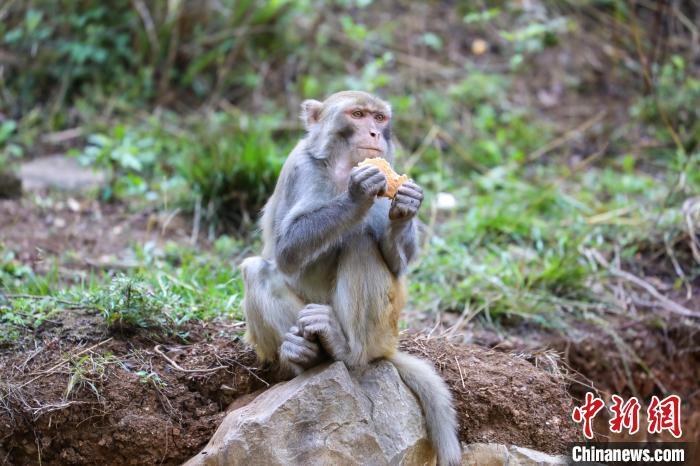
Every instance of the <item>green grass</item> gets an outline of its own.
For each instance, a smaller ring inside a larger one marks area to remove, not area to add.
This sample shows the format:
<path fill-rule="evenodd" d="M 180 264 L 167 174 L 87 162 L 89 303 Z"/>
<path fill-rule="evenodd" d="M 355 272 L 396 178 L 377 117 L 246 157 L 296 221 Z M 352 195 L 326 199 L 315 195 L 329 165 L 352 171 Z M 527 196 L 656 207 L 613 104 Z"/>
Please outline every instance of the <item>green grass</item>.
<path fill-rule="evenodd" d="M 459 208 L 431 224 L 421 260 L 413 269 L 411 280 L 412 305 L 419 309 L 488 314 L 491 319 L 506 315 L 515 315 L 549 326 L 561 326 L 563 316 L 581 317 L 589 310 L 613 309 L 617 306 L 605 288 L 607 272 L 589 257 L 586 250 L 596 250 L 608 256 L 620 255 L 624 264 L 633 261 L 640 245 L 646 242 L 663 244 L 663 235 L 682 235 L 683 219 L 681 202 L 665 204 L 674 176 L 668 173 L 666 183 L 643 173 L 625 174 L 612 169 L 591 169 L 583 174 L 565 178 L 561 170 L 551 167 L 538 170 L 537 175 L 525 177 L 519 168 L 498 168 L 481 175 L 473 175 L 456 194 Z M 700 268 L 691 266 L 690 273 L 696 279 L 700 274 Z"/>
<path fill-rule="evenodd" d="M 161 251 L 135 246 L 136 266 L 123 273 L 113 274 L 108 271 L 103 271 L 77 283 L 68 282 L 56 272 L 44 275 L 36 275 L 28 269 L 22 268 L 12 259 L 13 255 L 6 250 L 0 268 L 4 273 L 0 288 L 0 345 L 10 343 L 37 329 L 47 320 L 66 309 L 81 307 L 94 310 L 104 317 L 106 326 L 118 331 L 130 331 L 138 329 L 171 332 L 178 332 L 182 325 L 191 320 L 208 320 L 219 318 L 241 320 L 240 302 L 243 296 L 242 283 L 237 265 L 244 256 L 251 254 L 251 246 L 221 235 L 209 250 L 179 245 L 169 244 Z"/>
<path fill-rule="evenodd" d="M 431 30 L 409 38 L 403 25 L 382 19 L 382 2 L 337 2 L 330 11 L 307 2 L 228 2 L 230 15 L 180 10 L 180 1 L 161 8 L 148 4 L 155 30 L 149 32 L 132 1 L 116 0 L 110 10 L 102 5 L 42 1 L 12 4 L 0 29 L 0 45 L 15 57 L 32 56 L 32 67 L 16 62 L 0 88 L 9 108 L 0 126 L 0 169 L 33 154 L 45 132 L 79 127 L 84 135 L 66 144 L 85 164 L 106 171 L 109 183 L 97 194 L 102 201 L 127 203 L 135 212 L 143 207 L 170 212 L 177 208 L 196 221 L 214 244 L 211 248 L 172 244 L 159 251 L 151 246 L 133 245 L 135 264 L 120 275 L 103 269 L 76 279 L 66 276 L 61 266 L 68 257 L 48 257 L 49 272 L 39 275 L 17 260 L 7 243 L 0 253 L 0 343 L 17 341 L 69 306 L 86 306 L 101 314 L 107 325 L 117 328 L 176 329 L 191 319 L 241 318 L 242 285 L 236 263 L 259 250 L 258 238 L 249 234 L 255 217 L 271 190 L 284 158 L 303 131 L 295 116 L 300 99 L 317 98 L 350 87 L 379 92 L 392 103 L 399 164 L 427 190 L 421 219 L 429 226 L 424 251 L 411 272 L 411 306 L 425 312 L 467 312 L 493 321 L 515 315 L 550 327 L 561 327 L 565 316 L 579 318 L 617 307 L 609 292 L 609 272 L 589 254 L 593 249 L 636 273 L 652 250 L 656 262 L 677 262 L 682 272 L 673 285 L 679 289 L 700 277 L 700 265 L 688 255 L 683 203 L 700 192 L 700 86 L 695 58 L 680 36 L 669 39 L 664 61 L 651 62 L 660 39 L 637 27 L 625 2 L 546 2 L 533 14 L 516 2 L 499 2 L 487 10 L 478 2 L 460 2 L 453 18 L 430 23 Z M 559 74 L 549 75 L 540 60 L 567 53 L 573 43 L 606 66 L 612 52 L 623 57 L 604 77 L 592 77 L 589 69 L 562 67 L 549 58 Z M 452 36 L 484 39 L 490 45 L 487 55 L 476 56 L 451 40 Z M 435 212 L 431 203 L 441 191 L 457 197 L 457 211 Z M 557 80 L 562 101 L 543 109 L 537 90 L 549 92 Z M 571 129 L 605 108 L 610 116 L 584 130 Z M 610 109 L 595 98 L 606 98 L 602 88 L 618 89 Z M 564 107 L 580 104 L 580 114 L 570 126 Z M 290 27 L 292 18 L 306 18 L 301 27 Z M 198 27 L 187 28 L 190 13 Z M 565 141 L 541 151 L 562 136 Z M 413 19 L 395 11 L 397 20 Z"/>
<path fill-rule="evenodd" d="M 644 242 L 663 242 L 659 236 L 681 234 L 684 221 L 679 202 L 666 202 L 673 175 L 664 184 L 654 177 L 637 172 L 626 174 L 612 168 L 594 169 L 575 175 L 555 167 L 543 168 L 526 177 L 518 164 L 473 174 L 463 181 L 463 187 L 452 191 L 458 201 L 458 209 L 431 217 L 436 192 L 429 189 L 421 218 L 428 224 L 429 236 L 424 238 L 424 249 L 410 276 L 410 307 L 427 312 L 447 311 L 484 316 L 494 322 L 505 316 L 518 316 L 546 327 L 565 328 L 565 317 L 584 318 L 589 312 L 616 308 L 605 286 L 607 274 L 585 251 L 591 249 L 632 262 Z M 209 249 L 170 243 L 161 250 L 150 246 L 134 246 L 135 266 L 118 276 L 105 272 L 91 276 L 80 283 L 67 283 L 55 268 L 48 274 L 39 276 L 17 261 L 6 248 L 1 266 L 3 287 L 9 295 L 33 295 L 47 298 L 11 298 L 0 306 L 1 339 L 12 340 L 37 327 L 63 307 L 86 307 L 100 312 L 108 326 L 118 330 L 141 328 L 176 331 L 188 320 L 242 319 L 240 304 L 244 292 L 236 263 L 259 250 L 257 241 L 221 236 Z M 690 281 L 700 276 L 700 267 L 686 269 Z"/>

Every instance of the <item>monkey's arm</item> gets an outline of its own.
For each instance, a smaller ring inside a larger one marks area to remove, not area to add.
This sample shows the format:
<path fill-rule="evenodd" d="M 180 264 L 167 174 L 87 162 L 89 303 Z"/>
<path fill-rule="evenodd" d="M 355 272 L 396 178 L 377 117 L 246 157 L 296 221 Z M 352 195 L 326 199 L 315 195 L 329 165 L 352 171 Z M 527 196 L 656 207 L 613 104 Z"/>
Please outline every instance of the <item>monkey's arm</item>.
<path fill-rule="evenodd" d="M 345 232 L 361 222 L 372 205 L 377 194 L 387 187 L 384 175 L 375 167 L 368 166 L 356 169 L 351 172 L 347 191 L 328 201 L 320 201 L 313 197 L 318 197 L 318 193 L 310 193 L 302 196 L 282 221 L 277 235 L 276 264 L 283 273 L 291 273 L 311 262 L 322 253 L 339 242 Z M 313 180 L 298 180 L 313 183 Z"/>
<path fill-rule="evenodd" d="M 380 238 L 379 245 L 382 255 L 389 269 L 394 275 L 399 276 L 405 273 L 409 264 L 415 256 L 418 248 L 416 221 L 413 219 L 391 221 L 384 235 Z"/>
<path fill-rule="evenodd" d="M 418 247 L 417 240 L 417 230 L 415 217 L 421 205 L 423 197 L 422 189 L 412 181 L 408 181 L 400 187 L 392 203 L 389 213 L 390 223 L 379 242 L 380 250 L 389 269 L 397 276 L 405 273 L 408 265 L 415 255 Z"/>

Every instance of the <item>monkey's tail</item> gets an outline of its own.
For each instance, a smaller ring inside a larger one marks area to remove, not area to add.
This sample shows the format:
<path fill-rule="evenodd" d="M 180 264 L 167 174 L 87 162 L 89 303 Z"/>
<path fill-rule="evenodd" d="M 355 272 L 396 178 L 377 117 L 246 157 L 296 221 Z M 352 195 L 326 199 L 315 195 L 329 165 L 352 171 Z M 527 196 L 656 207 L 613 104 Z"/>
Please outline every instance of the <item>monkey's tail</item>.
<path fill-rule="evenodd" d="M 422 407 L 426 421 L 429 437 L 438 457 L 438 465 L 443 466 L 452 466 L 459 465 L 461 461 L 461 449 L 459 440 L 457 436 L 457 419 L 452 403 L 452 397 L 447 386 L 431 364 L 423 360 L 401 352 L 397 352 L 388 359 L 396 368 L 405 384 L 413 391 L 418 398 Z"/>

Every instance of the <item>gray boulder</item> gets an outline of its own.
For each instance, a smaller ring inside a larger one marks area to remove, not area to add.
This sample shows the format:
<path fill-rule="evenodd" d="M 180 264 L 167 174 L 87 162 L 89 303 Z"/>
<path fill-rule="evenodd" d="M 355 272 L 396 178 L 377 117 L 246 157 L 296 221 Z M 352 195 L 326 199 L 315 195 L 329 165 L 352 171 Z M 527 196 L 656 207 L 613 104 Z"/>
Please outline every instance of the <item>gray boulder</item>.
<path fill-rule="evenodd" d="M 516 446 L 507 446 L 502 444 L 488 443 L 475 443 L 464 446 L 461 466 L 548 466 L 571 464 L 567 457 L 551 455 L 530 449 Z"/>
<path fill-rule="evenodd" d="M 403 383 L 394 367 L 389 362 L 379 362 L 351 375 L 343 363 L 337 362 L 313 369 L 290 381 L 275 385 L 245 405 L 230 412 L 203 451 L 187 462 L 186 466 L 283 465 L 434 465 L 435 457 L 427 437 L 421 409 L 415 397 Z"/>

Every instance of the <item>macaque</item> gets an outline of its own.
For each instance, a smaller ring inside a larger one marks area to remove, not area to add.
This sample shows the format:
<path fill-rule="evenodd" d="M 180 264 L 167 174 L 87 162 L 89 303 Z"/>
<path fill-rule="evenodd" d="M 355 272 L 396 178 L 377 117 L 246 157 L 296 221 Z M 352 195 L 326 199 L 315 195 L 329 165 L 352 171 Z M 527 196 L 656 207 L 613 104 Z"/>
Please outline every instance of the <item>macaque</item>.
<path fill-rule="evenodd" d="M 380 196 L 387 188 L 385 175 L 375 166 L 356 167 L 366 158 L 382 157 L 393 164 L 393 148 L 391 138 L 391 107 L 385 102 L 365 92 L 345 91 L 331 95 L 324 102 L 309 100 L 303 102 L 301 114 L 307 133 L 288 156 L 273 193 L 264 208 L 261 222 L 264 244 L 262 256 L 247 258 L 241 266 L 245 287 L 244 310 L 248 326 L 246 338 L 254 347 L 260 359 L 278 364 L 283 375 L 294 376 L 326 360 L 342 361 L 350 368 L 360 367 L 382 358 L 394 364 L 402 379 L 417 396 L 423 409 L 429 434 L 440 465 L 460 464 L 461 451 L 456 432 L 457 425 L 450 392 L 431 364 L 397 350 L 399 314 L 406 301 L 405 273 L 417 250 L 416 216 L 423 198 L 422 189 L 410 179 L 401 185 L 393 199 Z"/>

